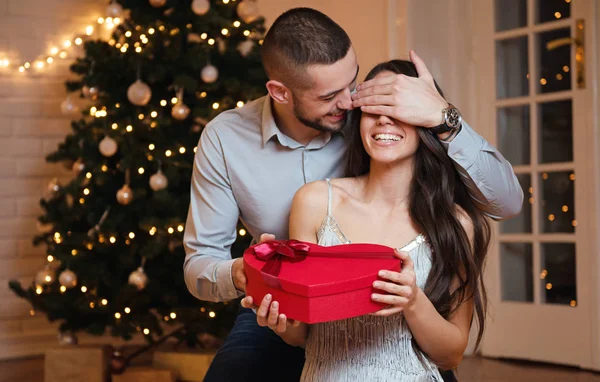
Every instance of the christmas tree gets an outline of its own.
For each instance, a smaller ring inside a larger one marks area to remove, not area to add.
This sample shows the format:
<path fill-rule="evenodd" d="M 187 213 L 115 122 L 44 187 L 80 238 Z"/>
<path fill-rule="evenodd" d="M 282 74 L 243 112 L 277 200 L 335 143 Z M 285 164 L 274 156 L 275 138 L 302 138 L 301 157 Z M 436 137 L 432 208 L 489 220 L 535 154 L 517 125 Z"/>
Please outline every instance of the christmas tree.
<path fill-rule="evenodd" d="M 107 333 L 127 340 L 140 331 L 151 344 L 164 334 L 169 325 L 174 325 L 174 336 L 190 345 L 201 344 L 201 334 L 209 333 L 221 338 L 228 332 L 237 311 L 237 304 L 206 303 L 196 299 L 187 291 L 183 276 L 184 253 L 182 239 L 189 204 L 191 175 L 195 150 L 204 125 L 222 111 L 237 107 L 264 94 L 266 78 L 260 61 L 259 48 L 265 31 L 263 18 L 259 17 L 256 4 L 250 0 L 120 0 L 108 4 L 106 18 L 98 21 L 114 26 L 109 38 L 102 39 L 79 36 L 72 41 L 83 47 L 83 55 L 69 67 L 78 80 L 65 83 L 69 96 L 62 104 L 63 113 L 78 112 L 72 123 L 72 131 L 46 161 L 65 163 L 74 171 L 74 178 L 66 185 L 53 180 L 40 204 L 44 213 L 39 219 L 39 233 L 33 244 L 46 246 L 48 262 L 29 287 L 13 281 L 9 285 L 15 293 L 30 302 L 35 312 L 44 312 L 50 321 L 60 321 L 60 332 L 66 335 L 83 331 L 99 335 Z M 240 235 L 232 250 L 234 257 L 240 255 L 249 244 L 250 239 L 240 225 Z M 82 100 L 85 104 L 81 112 L 77 111 Z"/>

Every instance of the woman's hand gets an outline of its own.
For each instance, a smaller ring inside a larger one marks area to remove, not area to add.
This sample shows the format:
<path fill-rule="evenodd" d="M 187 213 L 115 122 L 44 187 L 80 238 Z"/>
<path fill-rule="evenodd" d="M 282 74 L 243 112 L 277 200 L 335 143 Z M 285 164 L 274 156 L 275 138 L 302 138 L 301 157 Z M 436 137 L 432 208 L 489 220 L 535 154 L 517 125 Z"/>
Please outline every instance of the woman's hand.
<path fill-rule="evenodd" d="M 372 300 L 389 306 L 373 314 L 377 316 L 388 316 L 399 313 L 410 307 L 415 301 L 419 289 L 416 283 L 416 275 L 414 269 L 414 264 L 407 252 L 402 252 L 395 250 L 394 255 L 402 261 L 402 267 L 401 272 L 396 272 L 385 270 L 379 271 L 379 276 L 388 281 L 375 281 L 372 286 L 389 294 L 380 294 L 376 293 L 372 294 Z"/>
<path fill-rule="evenodd" d="M 284 314 L 279 314 L 279 303 L 276 301 L 272 301 L 272 295 L 266 294 L 256 312 L 258 325 L 263 327 L 267 326 L 278 334 L 282 334 L 287 331 L 288 327 L 292 327 L 297 328 L 300 324 L 300 322 L 295 320 L 289 320 Z M 246 297 L 245 299 L 244 305 L 248 305 L 252 304 L 251 297 Z"/>

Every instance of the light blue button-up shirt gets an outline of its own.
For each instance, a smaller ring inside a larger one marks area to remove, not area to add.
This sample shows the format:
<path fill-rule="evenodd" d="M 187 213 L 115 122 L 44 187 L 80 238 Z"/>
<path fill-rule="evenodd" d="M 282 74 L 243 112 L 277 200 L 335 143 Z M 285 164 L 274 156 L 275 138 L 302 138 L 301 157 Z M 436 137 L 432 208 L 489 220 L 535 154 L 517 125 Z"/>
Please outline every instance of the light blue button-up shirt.
<path fill-rule="evenodd" d="M 232 260 L 230 249 L 237 236 L 236 228 L 239 217 L 255 241 L 264 233 L 272 233 L 279 239 L 288 239 L 288 220 L 293 196 L 302 185 L 313 181 L 343 176 L 345 147 L 345 142 L 341 134 L 321 134 L 306 145 L 301 144 L 279 131 L 273 116 L 270 96 L 265 96 L 240 108 L 223 112 L 206 126 L 197 147 L 193 169 L 190 204 L 184 236 L 185 257 L 184 268 L 185 282 L 190 292 L 199 299 L 209 301 L 222 301 L 234 299 L 244 294 L 235 288 L 231 273 Z M 519 212 L 522 204 L 523 193 L 511 166 L 498 151 L 463 122 L 463 128 L 451 143 L 444 143 L 478 206 L 494 219 L 508 218 Z"/>

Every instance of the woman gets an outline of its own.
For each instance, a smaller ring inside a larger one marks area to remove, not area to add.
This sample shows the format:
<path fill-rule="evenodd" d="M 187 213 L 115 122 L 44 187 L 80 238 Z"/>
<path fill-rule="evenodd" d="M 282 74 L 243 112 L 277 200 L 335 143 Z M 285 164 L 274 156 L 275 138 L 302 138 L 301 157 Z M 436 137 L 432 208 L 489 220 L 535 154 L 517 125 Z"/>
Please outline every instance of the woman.
<path fill-rule="evenodd" d="M 457 366 L 467 345 L 470 327 L 474 312 L 479 325 L 477 345 L 483 335 L 486 300 L 482 271 L 490 235 L 488 222 L 473 203 L 453 164 L 438 139 L 426 129 L 400 123 L 385 116 L 371 115 L 355 109 L 349 135 L 346 178 L 309 183 L 299 190 L 294 199 L 290 219 L 290 238 L 328 246 L 358 242 L 382 244 L 398 249 L 395 255 L 404 262 L 401 272 L 382 271 L 373 286 L 382 292 L 371 295 L 373 300 L 385 304 L 385 308 L 372 315 L 313 325 L 289 322 L 278 310 L 278 304 L 266 296 L 257 312 L 289 344 L 306 347 L 306 361 L 302 376 L 302 381 L 442 381 L 438 368 L 451 369 Z M 417 77 L 416 67 L 409 61 L 394 60 L 377 66 L 368 74 L 367 79 L 394 74 Z"/>

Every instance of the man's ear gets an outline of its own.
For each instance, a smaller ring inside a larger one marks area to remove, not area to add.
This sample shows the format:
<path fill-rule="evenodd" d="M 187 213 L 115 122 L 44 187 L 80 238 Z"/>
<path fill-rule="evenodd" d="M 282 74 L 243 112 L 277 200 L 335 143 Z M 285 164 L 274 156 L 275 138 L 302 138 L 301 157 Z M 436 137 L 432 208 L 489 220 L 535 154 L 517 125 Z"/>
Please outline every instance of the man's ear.
<path fill-rule="evenodd" d="M 279 103 L 284 104 L 288 104 L 291 100 L 291 92 L 285 85 L 278 81 L 269 80 L 266 85 L 268 92 L 272 99 Z"/>

